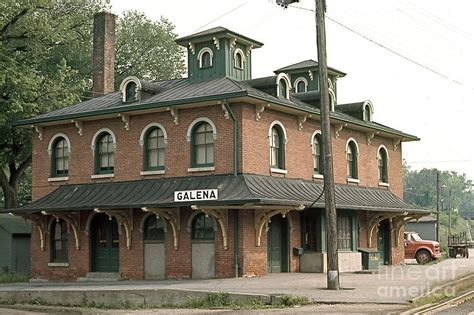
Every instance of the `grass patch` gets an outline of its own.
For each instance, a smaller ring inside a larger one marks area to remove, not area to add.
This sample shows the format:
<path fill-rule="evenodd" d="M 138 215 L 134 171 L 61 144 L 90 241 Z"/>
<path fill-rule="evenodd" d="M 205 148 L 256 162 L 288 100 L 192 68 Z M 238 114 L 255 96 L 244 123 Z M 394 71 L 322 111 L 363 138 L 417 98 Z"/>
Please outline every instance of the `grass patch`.
<path fill-rule="evenodd" d="M 280 296 L 280 303 L 276 304 L 285 307 L 292 307 L 306 305 L 311 304 L 311 301 L 306 297 L 302 296 L 286 295 L 282 295 L 284 296 Z"/>
<path fill-rule="evenodd" d="M 17 273 L 8 272 L 6 273 L 0 273 L 0 283 L 10 283 L 27 282 L 29 281 L 29 277 L 23 274 Z"/>

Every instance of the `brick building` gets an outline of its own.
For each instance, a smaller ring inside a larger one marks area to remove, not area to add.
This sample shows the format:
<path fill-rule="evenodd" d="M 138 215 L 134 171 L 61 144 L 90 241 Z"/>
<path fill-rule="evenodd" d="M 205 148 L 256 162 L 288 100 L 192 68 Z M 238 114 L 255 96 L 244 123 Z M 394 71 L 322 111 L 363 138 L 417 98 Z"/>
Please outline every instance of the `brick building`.
<path fill-rule="evenodd" d="M 422 211 L 402 201 L 402 142 L 417 141 L 416 137 L 377 123 L 373 119 L 373 104 L 369 101 L 347 104 L 337 104 L 337 81 L 347 74 L 329 67 L 330 98 L 338 231 L 337 240 L 326 240 L 323 187 L 323 164 L 321 152 L 318 69 L 316 61 L 308 60 L 278 69 L 273 76 L 255 79 L 251 77 L 252 50 L 262 47 L 262 43 L 224 28 L 215 28 L 178 39 L 177 43 L 188 49 L 188 78 L 148 83 L 133 76 L 123 79 L 119 91 L 113 92 L 113 69 L 114 15 L 99 12 L 95 18 L 94 77 L 94 99 L 18 122 L 16 126 L 33 128 L 33 203 L 9 212 L 32 220 L 32 273 L 34 278 L 73 280 L 78 278 L 108 273 L 131 279 L 202 278 L 260 275 L 273 272 L 325 272 L 326 241 L 338 241 L 340 271 L 353 271 L 362 269 L 359 248 L 378 248 L 385 263 L 396 264 L 403 260 L 403 227 L 406 220 L 423 215 Z"/>

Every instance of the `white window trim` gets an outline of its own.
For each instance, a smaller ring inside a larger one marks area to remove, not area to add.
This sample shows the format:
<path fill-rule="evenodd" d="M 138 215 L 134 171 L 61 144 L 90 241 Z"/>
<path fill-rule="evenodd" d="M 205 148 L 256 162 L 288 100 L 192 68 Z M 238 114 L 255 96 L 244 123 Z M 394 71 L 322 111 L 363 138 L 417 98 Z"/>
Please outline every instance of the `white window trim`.
<path fill-rule="evenodd" d="M 348 138 L 348 139 L 346 143 L 345 154 L 346 152 L 346 158 L 347 160 L 347 155 L 349 144 L 351 141 L 355 143 L 356 148 L 357 152 L 357 156 L 358 158 L 360 154 L 360 150 L 357 142 L 353 137 L 352 137 Z"/>
<path fill-rule="evenodd" d="M 322 141 L 322 134 L 321 130 L 317 130 L 313 132 L 313 133 L 310 140 L 310 147 L 312 156 L 315 154 L 314 149 L 314 138 L 317 136 L 315 135 L 320 135 Z M 323 174 L 319 174 L 313 173 L 313 178 L 323 178 Z M 320 149 L 322 152 L 322 143 L 320 143 Z M 313 171 L 314 169 L 314 165 L 312 165 Z M 314 158 L 313 161 L 312 163 L 314 163 Z M 321 157 L 319 158 L 323 158 L 325 157 Z"/>
<path fill-rule="evenodd" d="M 387 166 L 386 164 L 387 170 L 387 176 L 388 178 L 389 163 L 390 159 L 389 155 L 388 150 L 385 145 L 381 144 L 377 150 L 377 154 L 376 158 L 377 162 L 377 171 L 378 169 L 378 161 L 381 159 L 380 152 L 383 148 L 385 150 L 387 161 L 386 160 Z M 379 180 L 379 186 L 383 186 L 388 187 L 390 183 L 386 182 L 380 182 Z"/>
<path fill-rule="evenodd" d="M 313 179 L 324 179 L 324 175 L 322 174 L 313 174 Z"/>
<path fill-rule="evenodd" d="M 188 172 L 205 172 L 214 171 L 215 169 L 215 167 L 214 166 L 210 166 L 208 167 L 194 167 L 188 168 Z"/>
<path fill-rule="evenodd" d="M 165 170 L 156 170 L 152 171 L 140 171 L 140 175 L 143 176 L 156 175 L 160 175 L 165 174 Z"/>
<path fill-rule="evenodd" d="M 48 267 L 69 267 L 69 263 L 65 262 L 66 263 L 55 262 L 57 263 L 49 262 L 48 265 Z"/>
<path fill-rule="evenodd" d="M 355 183 L 359 184 L 360 182 L 360 180 L 359 179 L 349 178 L 351 177 L 347 178 L 347 183 Z"/>
<path fill-rule="evenodd" d="M 91 175 L 91 179 L 97 179 L 110 178 L 114 178 L 115 173 L 110 173 L 106 174 L 93 174 Z"/>
<path fill-rule="evenodd" d="M 308 82 L 305 77 L 300 77 L 296 79 L 294 83 L 295 91 L 296 93 L 307 92 L 308 90 Z M 300 82 L 304 82 L 305 86 L 305 91 L 299 91 L 298 89 L 298 85 Z"/>
<path fill-rule="evenodd" d="M 208 123 L 211 127 L 213 131 L 213 139 L 216 140 L 217 138 L 217 130 L 215 124 L 209 118 L 205 117 L 199 117 L 192 121 L 188 128 L 186 135 L 186 141 L 189 142 L 191 141 L 192 133 L 194 127 L 197 123 L 204 122 Z"/>
<path fill-rule="evenodd" d="M 122 81 L 120 85 L 119 90 L 121 92 L 122 96 L 122 101 L 125 102 L 126 102 L 126 89 L 127 85 L 131 82 L 135 83 L 137 87 L 137 93 L 136 97 L 138 101 L 139 99 L 139 94 L 138 92 L 142 90 L 142 86 L 140 81 L 137 77 L 133 76 L 129 76 L 122 80 Z"/>
<path fill-rule="evenodd" d="M 282 97 L 284 96 L 280 95 L 280 81 L 283 80 L 286 82 L 286 99 L 289 99 L 291 87 L 291 84 L 288 76 L 284 73 L 279 73 L 281 74 L 278 74 L 276 79 L 277 91 L 277 97 Z"/>
<path fill-rule="evenodd" d="M 328 90 L 329 94 L 330 109 L 333 113 L 335 111 L 336 97 L 335 93 L 330 89 Z"/>
<path fill-rule="evenodd" d="M 286 174 L 288 173 L 288 171 L 284 169 L 276 168 L 271 167 L 270 170 L 271 173 Z"/>
<path fill-rule="evenodd" d="M 71 151 L 71 143 L 68 137 L 68 136 L 63 133 L 56 133 L 51 139 L 48 145 L 48 155 L 51 156 L 53 148 L 52 149 L 53 144 L 56 140 L 56 139 L 60 137 L 64 138 L 67 143 L 68 147 L 68 153 L 72 152 Z"/>
<path fill-rule="evenodd" d="M 64 176 L 62 177 L 52 177 L 48 178 L 48 182 L 52 182 L 67 181 L 69 180 L 69 177 L 68 176 Z"/>
<path fill-rule="evenodd" d="M 116 144 L 117 144 L 115 135 L 110 128 L 101 128 L 95 133 L 92 139 L 91 145 L 91 149 L 94 155 L 96 142 L 98 136 L 102 133 L 105 132 L 109 133 L 112 137 L 113 139 L 113 143 L 114 149 L 116 148 Z"/>
<path fill-rule="evenodd" d="M 241 49 L 240 48 L 236 48 L 234 52 L 234 67 L 238 69 L 244 69 L 244 65 L 246 61 L 245 55 Z M 237 65 L 237 54 L 240 54 L 241 56 L 242 64 L 241 66 Z"/>
<path fill-rule="evenodd" d="M 379 182 L 378 185 L 382 187 L 390 187 L 390 184 L 385 182 Z"/>
<path fill-rule="evenodd" d="M 214 66 L 213 65 L 213 50 L 208 47 L 203 47 L 199 52 L 197 56 L 197 60 L 199 61 L 199 68 L 203 68 L 202 63 L 202 57 L 205 52 L 208 52 L 210 55 L 210 67 Z"/>
<path fill-rule="evenodd" d="M 284 138 L 284 143 L 286 144 L 288 141 L 286 130 L 284 126 L 280 121 L 276 120 L 271 123 L 269 128 L 268 131 L 268 137 L 269 145 L 271 145 L 272 130 L 275 125 L 279 125 L 282 130 L 283 130 Z"/>
<path fill-rule="evenodd" d="M 377 152 L 377 159 L 379 159 L 380 155 L 381 148 L 382 149 L 384 149 L 386 153 L 387 157 L 387 163 L 389 162 L 390 158 L 389 156 L 387 147 L 384 145 L 382 144 L 378 147 Z"/>
<path fill-rule="evenodd" d="M 144 147 L 145 135 L 151 127 L 152 128 L 156 127 L 162 130 L 164 138 L 164 144 L 166 145 L 168 142 L 168 138 L 167 133 L 163 125 L 162 124 L 153 122 L 154 123 L 150 123 L 144 127 L 142 131 L 140 136 L 139 141 L 140 146 Z"/>
<path fill-rule="evenodd" d="M 362 108 L 363 110 L 363 119 L 364 121 L 368 121 L 372 122 L 373 120 L 374 108 L 372 103 L 368 100 L 366 101 L 365 101 Z M 368 106 L 370 113 L 370 120 L 367 119 L 366 114 L 366 109 Z"/>

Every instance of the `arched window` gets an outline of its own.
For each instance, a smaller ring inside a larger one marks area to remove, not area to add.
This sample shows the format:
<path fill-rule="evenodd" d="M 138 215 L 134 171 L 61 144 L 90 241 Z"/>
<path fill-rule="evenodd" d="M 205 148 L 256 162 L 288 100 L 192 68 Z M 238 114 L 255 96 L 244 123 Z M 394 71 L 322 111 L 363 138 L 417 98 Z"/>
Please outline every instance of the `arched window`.
<path fill-rule="evenodd" d="M 51 225 L 51 262 L 55 263 L 58 262 L 63 262 L 63 263 L 68 261 L 68 240 L 67 225 L 65 221 L 61 219 L 57 220 L 54 220 Z"/>
<path fill-rule="evenodd" d="M 365 106 L 364 109 L 365 119 L 366 121 L 370 121 L 372 120 L 371 117 L 371 110 L 369 106 Z"/>
<path fill-rule="evenodd" d="M 377 160 L 378 166 L 379 178 L 379 182 L 384 183 L 388 183 L 388 156 L 387 152 L 385 148 L 381 147 L 378 152 Z"/>
<path fill-rule="evenodd" d="M 114 140 L 111 134 L 107 132 L 102 132 L 97 138 L 95 145 L 95 156 L 96 174 L 108 174 L 114 172 L 114 155 L 115 151 Z"/>
<path fill-rule="evenodd" d="M 288 98 L 288 90 L 287 92 L 288 87 L 286 81 L 287 80 L 281 79 L 279 82 L 279 93 L 280 97 Z"/>
<path fill-rule="evenodd" d="M 307 80 L 303 77 L 299 77 L 301 78 L 296 79 L 295 84 L 296 89 L 296 93 L 307 92 L 307 88 L 308 84 Z"/>
<path fill-rule="evenodd" d="M 150 215 L 146 220 L 145 222 L 143 232 L 144 230 L 144 240 L 150 240 L 155 241 L 160 240 L 164 240 L 165 236 L 165 223 L 163 219 L 159 218 L 158 218 L 154 215 Z"/>
<path fill-rule="evenodd" d="M 191 164 L 194 167 L 209 167 L 214 165 L 214 138 L 213 129 L 209 123 L 205 122 L 199 122 L 194 126 L 192 131 L 191 146 L 191 152 L 192 150 L 191 159 L 192 159 Z"/>
<path fill-rule="evenodd" d="M 197 215 L 196 216 L 193 220 L 192 225 L 192 239 L 195 240 L 213 240 L 214 238 L 214 219 L 209 216 L 203 213 Z"/>
<path fill-rule="evenodd" d="M 68 167 L 69 147 L 68 143 L 64 137 L 59 137 L 54 140 L 51 150 L 51 173 L 52 177 L 68 176 Z"/>
<path fill-rule="evenodd" d="M 313 140 L 312 148 L 313 158 L 313 166 L 314 174 L 317 174 L 322 175 L 323 173 L 323 162 L 324 160 L 321 153 L 322 153 L 322 143 L 321 134 L 318 133 L 314 135 Z"/>
<path fill-rule="evenodd" d="M 355 179 L 359 178 L 358 177 L 357 163 L 358 155 L 357 147 L 354 141 L 350 141 L 347 146 L 347 152 L 346 150 L 347 160 L 347 174 L 348 178 Z"/>
<path fill-rule="evenodd" d="M 244 67 L 244 62 L 245 58 L 243 53 L 242 50 L 238 49 L 236 49 L 234 55 L 234 67 L 239 69 L 243 69 Z"/>
<path fill-rule="evenodd" d="M 134 82 L 130 82 L 126 85 L 125 94 L 125 101 L 128 102 L 133 102 L 137 101 L 137 92 L 138 92 L 137 88 L 137 84 Z"/>
<path fill-rule="evenodd" d="M 164 134 L 162 129 L 158 127 L 149 128 L 145 135 L 144 148 L 144 170 L 164 170 L 165 146 L 165 139 Z"/>
<path fill-rule="evenodd" d="M 278 125 L 274 125 L 271 130 L 270 139 L 270 165 L 272 168 L 285 169 L 284 160 L 284 134 L 282 128 Z"/>
<path fill-rule="evenodd" d="M 199 67 L 201 68 L 212 67 L 213 63 L 213 53 L 211 49 L 207 47 L 204 48 L 199 51 L 198 55 Z"/>

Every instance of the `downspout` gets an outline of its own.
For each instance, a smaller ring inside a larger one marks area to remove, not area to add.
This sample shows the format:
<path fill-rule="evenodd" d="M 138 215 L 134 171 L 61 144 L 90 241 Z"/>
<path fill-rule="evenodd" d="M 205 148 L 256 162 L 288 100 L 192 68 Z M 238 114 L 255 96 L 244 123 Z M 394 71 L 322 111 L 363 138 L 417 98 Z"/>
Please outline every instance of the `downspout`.
<path fill-rule="evenodd" d="M 227 99 L 224 100 L 224 105 L 230 116 L 232 120 L 233 124 L 233 175 L 237 177 L 238 169 L 238 135 L 237 122 L 234 114 L 228 103 Z M 233 235 L 234 257 L 234 271 L 235 277 L 238 277 L 238 267 L 239 269 L 238 260 L 238 210 L 233 210 L 233 230 L 234 234 Z"/>

